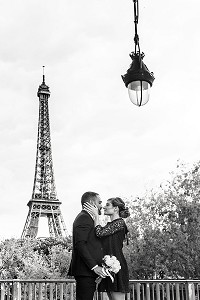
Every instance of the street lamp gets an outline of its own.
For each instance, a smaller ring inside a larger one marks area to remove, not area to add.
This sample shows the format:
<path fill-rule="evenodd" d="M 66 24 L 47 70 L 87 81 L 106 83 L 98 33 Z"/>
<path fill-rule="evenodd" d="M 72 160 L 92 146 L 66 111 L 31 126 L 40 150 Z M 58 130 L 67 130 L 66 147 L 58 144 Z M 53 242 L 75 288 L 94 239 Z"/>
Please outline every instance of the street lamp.
<path fill-rule="evenodd" d="M 155 78 L 152 72 L 150 73 L 147 67 L 143 62 L 144 55 L 145 54 L 140 52 L 139 39 L 139 37 L 137 31 L 138 18 L 139 14 L 138 0 L 133 0 L 134 4 L 134 12 L 135 34 L 134 40 L 135 46 L 135 51 L 130 54 L 130 56 L 132 60 L 132 62 L 129 69 L 128 69 L 126 74 L 122 76 L 123 82 L 124 80 L 125 85 L 128 89 L 129 97 L 132 103 L 138 106 L 140 106 L 144 105 L 148 102 L 149 98 L 149 92 L 150 88 L 152 85 Z"/>

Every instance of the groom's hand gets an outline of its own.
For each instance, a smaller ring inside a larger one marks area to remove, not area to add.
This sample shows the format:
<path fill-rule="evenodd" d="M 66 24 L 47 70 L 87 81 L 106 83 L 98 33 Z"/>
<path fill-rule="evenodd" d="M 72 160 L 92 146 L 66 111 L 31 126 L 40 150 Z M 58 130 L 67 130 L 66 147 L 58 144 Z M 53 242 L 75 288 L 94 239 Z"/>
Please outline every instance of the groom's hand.
<path fill-rule="evenodd" d="M 102 267 L 98 266 L 93 269 L 93 270 L 97 275 L 102 277 L 103 278 L 107 277 L 106 276 L 106 275 Z"/>

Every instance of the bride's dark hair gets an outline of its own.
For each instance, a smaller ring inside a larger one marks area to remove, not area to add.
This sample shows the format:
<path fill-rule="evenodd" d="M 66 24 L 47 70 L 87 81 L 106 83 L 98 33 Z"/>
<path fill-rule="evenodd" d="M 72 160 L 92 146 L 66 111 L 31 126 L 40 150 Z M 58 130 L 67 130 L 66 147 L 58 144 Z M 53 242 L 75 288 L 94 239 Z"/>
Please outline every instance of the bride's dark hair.
<path fill-rule="evenodd" d="M 111 198 L 107 200 L 110 201 L 112 203 L 113 207 L 118 207 L 119 209 L 119 216 L 123 218 L 126 218 L 130 216 L 130 213 L 128 207 L 125 206 L 125 202 L 120 198 L 118 197 L 114 197 L 116 198 Z"/>

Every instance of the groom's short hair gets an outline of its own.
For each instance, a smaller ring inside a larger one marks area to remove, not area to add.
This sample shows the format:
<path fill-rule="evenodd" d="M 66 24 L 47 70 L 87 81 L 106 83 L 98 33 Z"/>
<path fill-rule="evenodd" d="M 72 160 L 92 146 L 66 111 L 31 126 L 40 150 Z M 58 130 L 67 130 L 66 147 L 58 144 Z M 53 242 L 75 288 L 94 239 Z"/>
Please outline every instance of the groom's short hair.
<path fill-rule="evenodd" d="M 83 207 L 83 204 L 87 202 L 91 202 L 91 199 L 92 201 L 94 197 L 99 196 L 99 194 L 95 192 L 92 192 L 88 191 L 90 192 L 86 192 L 82 195 L 81 199 L 81 203 Z"/>

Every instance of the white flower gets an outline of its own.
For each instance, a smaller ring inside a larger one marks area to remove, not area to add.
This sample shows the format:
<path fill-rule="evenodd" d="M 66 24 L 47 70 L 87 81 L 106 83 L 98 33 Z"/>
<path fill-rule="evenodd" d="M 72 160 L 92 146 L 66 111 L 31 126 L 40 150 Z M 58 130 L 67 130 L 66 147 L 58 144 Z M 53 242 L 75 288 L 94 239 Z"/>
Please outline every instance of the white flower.
<path fill-rule="evenodd" d="M 114 273 L 116 274 L 121 268 L 120 263 L 115 256 L 113 256 L 105 255 L 103 259 L 105 263 L 106 267 L 105 265 L 106 268 L 107 266 L 109 271 Z"/>
<path fill-rule="evenodd" d="M 111 281 L 114 282 L 114 274 L 118 273 L 121 268 L 121 267 L 120 263 L 115 256 L 105 255 L 103 258 L 103 269 L 106 275 L 110 277 Z M 100 282 L 101 282 L 102 278 L 100 276 L 95 280 L 97 284 L 97 287 Z"/>
<path fill-rule="evenodd" d="M 113 263 L 111 257 L 109 255 L 105 255 L 103 260 L 104 260 L 106 265 L 110 267 L 110 265 L 111 267 Z"/>
<path fill-rule="evenodd" d="M 120 264 L 119 263 L 117 264 L 114 266 L 113 265 L 112 272 L 114 272 L 115 274 L 118 273 L 121 268 Z"/>

